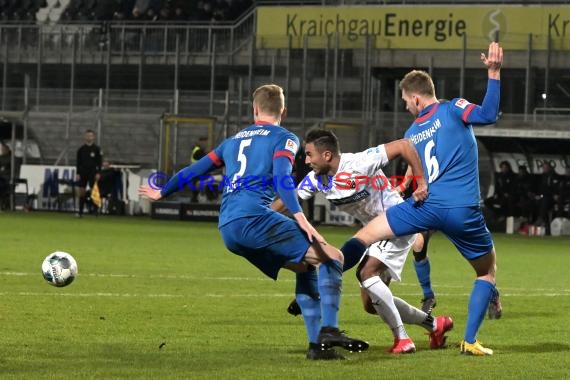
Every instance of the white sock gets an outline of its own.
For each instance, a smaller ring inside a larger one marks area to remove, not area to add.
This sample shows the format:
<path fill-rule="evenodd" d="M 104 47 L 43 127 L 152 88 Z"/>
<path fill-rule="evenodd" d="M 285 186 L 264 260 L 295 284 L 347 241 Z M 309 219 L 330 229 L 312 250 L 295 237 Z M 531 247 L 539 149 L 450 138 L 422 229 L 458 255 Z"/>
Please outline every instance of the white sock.
<path fill-rule="evenodd" d="M 388 325 L 392 331 L 395 338 L 400 339 L 408 338 L 402 320 L 394 302 L 393 296 L 389 288 L 381 280 L 379 276 L 375 276 L 365 280 L 361 283 L 362 287 L 366 289 L 372 301 L 373 306 L 378 314 Z"/>
<path fill-rule="evenodd" d="M 426 313 L 419 309 L 411 305 L 402 299 L 397 297 L 393 297 L 394 303 L 400 315 L 403 322 L 407 324 L 413 324 L 418 325 L 423 327 L 427 330 L 431 332 L 435 330 L 435 320 Z"/>

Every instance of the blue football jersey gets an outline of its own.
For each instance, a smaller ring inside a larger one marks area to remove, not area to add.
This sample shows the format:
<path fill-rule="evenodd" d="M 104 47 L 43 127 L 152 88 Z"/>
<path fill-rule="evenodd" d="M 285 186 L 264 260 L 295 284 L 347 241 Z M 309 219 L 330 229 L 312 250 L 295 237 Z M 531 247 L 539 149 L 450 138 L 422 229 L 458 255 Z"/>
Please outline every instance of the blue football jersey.
<path fill-rule="evenodd" d="M 289 186 L 289 182 L 281 178 L 273 178 L 273 161 L 275 157 L 286 156 L 292 163 L 299 147 L 299 140 L 296 135 L 282 127 L 262 122 L 258 122 L 244 129 L 235 135 L 227 139 L 211 152 L 209 156 L 216 165 L 225 165 L 226 171 L 224 179 L 219 225 L 222 226 L 235 219 L 247 216 L 260 215 L 267 212 L 276 194 L 276 186 Z M 294 183 L 291 190 L 295 189 Z"/>
<path fill-rule="evenodd" d="M 478 205 L 480 201 L 480 192 L 478 172 L 478 151 L 476 141 L 471 124 L 467 123 L 468 117 L 475 105 L 462 98 L 456 98 L 448 102 L 435 103 L 424 109 L 406 132 L 405 137 L 411 139 L 415 145 L 423 164 L 424 174 L 429 186 L 429 196 L 426 202 L 443 208 Z"/>

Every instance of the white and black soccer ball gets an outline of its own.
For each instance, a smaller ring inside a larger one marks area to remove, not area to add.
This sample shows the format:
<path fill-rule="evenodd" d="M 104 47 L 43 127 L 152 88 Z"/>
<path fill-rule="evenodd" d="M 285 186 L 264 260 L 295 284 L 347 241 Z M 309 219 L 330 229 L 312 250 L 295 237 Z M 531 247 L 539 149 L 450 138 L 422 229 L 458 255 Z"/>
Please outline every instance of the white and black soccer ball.
<path fill-rule="evenodd" d="M 51 285 L 58 287 L 63 287 L 71 284 L 74 280 L 78 272 L 78 267 L 75 259 L 68 253 L 60 251 L 56 251 L 48 255 L 44 260 L 42 264 L 42 273 L 45 280 Z"/>

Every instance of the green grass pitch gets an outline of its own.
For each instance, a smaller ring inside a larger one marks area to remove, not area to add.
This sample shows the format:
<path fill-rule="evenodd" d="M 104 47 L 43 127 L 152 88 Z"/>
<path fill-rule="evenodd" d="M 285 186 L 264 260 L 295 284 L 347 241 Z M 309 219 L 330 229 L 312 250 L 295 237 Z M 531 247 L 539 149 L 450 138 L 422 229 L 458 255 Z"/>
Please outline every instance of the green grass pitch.
<path fill-rule="evenodd" d="M 464 331 L 468 297 L 474 277 L 470 267 L 441 234 L 436 234 L 430 244 L 433 282 L 439 304 L 433 313 L 452 315 L 456 326 L 449 334 L 447 350 L 430 351 L 423 329 L 412 325 L 407 329 L 419 349 L 414 355 L 394 356 L 385 353 L 392 342 L 390 331 L 384 323 L 362 310 L 354 270 L 345 273 L 340 328 L 371 343 L 370 351 L 357 354 L 345 353 L 349 360 L 341 362 L 311 362 L 304 358 L 307 342 L 302 320 L 288 315 L 285 310 L 294 293 L 294 274 L 283 270 L 277 283 L 268 279 L 246 261 L 225 250 L 215 224 L 203 223 L 154 221 L 147 218 L 86 217 L 80 220 L 65 214 L 35 213 L 1 213 L 0 218 L 1 233 L 0 302 L 0 379 L 124 378 L 135 379 L 341 379 L 478 379 L 562 379 L 570 377 L 570 239 L 494 235 L 498 255 L 498 281 L 504 308 L 503 319 L 484 321 L 479 338 L 496 352 L 492 357 L 466 357 L 459 354 L 458 345 Z M 74 283 L 65 288 L 50 287 L 42 278 L 40 268 L 43 258 L 54 250 L 68 251 L 78 260 L 79 274 Z M 409 255 L 402 284 L 393 284 L 392 291 L 417 306 L 421 296 Z M 319 229 L 330 242 L 338 246 L 355 231 L 348 228 L 323 227 Z"/>

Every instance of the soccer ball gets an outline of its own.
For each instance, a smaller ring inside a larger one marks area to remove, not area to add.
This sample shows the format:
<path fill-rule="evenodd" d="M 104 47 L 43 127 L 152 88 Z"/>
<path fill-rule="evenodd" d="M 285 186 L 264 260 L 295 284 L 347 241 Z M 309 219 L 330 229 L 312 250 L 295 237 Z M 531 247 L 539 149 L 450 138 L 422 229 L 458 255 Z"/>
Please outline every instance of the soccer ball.
<path fill-rule="evenodd" d="M 76 276 L 78 271 L 78 267 L 74 258 L 68 253 L 60 251 L 56 251 L 47 256 L 42 263 L 42 273 L 45 280 L 51 285 L 58 287 L 63 287 L 72 283 Z"/>

